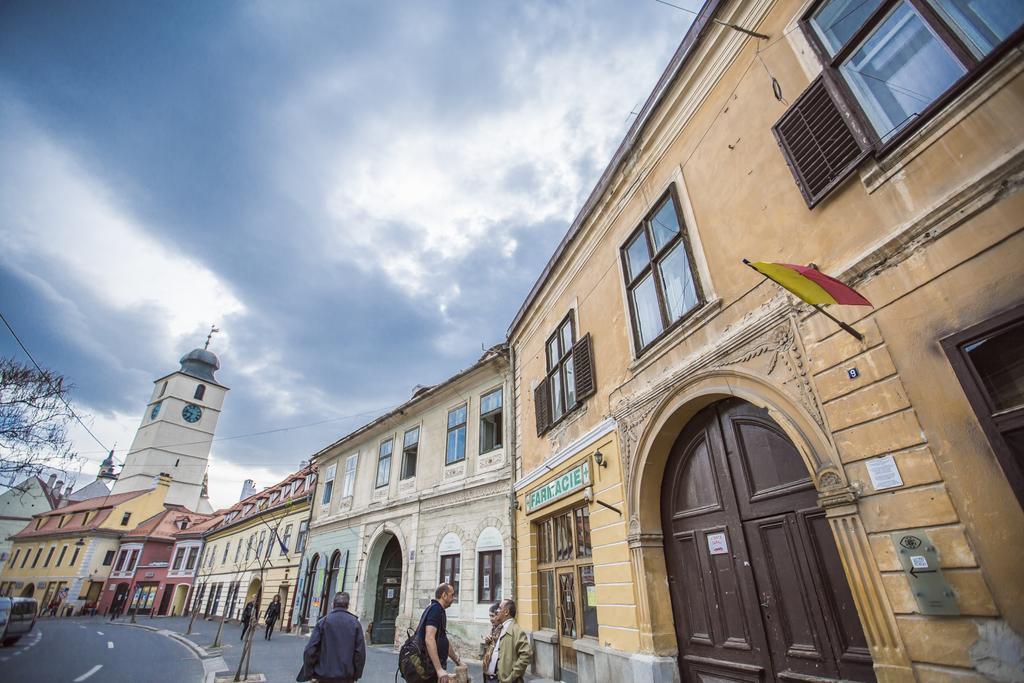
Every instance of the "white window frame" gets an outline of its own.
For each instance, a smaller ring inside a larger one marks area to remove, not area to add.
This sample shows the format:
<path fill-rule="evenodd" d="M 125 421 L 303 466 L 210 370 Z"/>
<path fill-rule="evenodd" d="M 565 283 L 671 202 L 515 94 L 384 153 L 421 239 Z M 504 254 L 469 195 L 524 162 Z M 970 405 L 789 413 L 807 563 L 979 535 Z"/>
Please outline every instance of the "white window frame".
<path fill-rule="evenodd" d="M 321 500 L 321 506 L 325 507 L 329 505 L 333 496 L 333 486 L 336 476 L 337 466 L 337 462 L 334 462 L 326 468 L 323 492 Z"/>
<path fill-rule="evenodd" d="M 347 456 L 345 463 L 345 468 L 343 488 L 343 498 L 353 497 L 354 493 L 354 487 L 358 464 L 358 453 Z"/>

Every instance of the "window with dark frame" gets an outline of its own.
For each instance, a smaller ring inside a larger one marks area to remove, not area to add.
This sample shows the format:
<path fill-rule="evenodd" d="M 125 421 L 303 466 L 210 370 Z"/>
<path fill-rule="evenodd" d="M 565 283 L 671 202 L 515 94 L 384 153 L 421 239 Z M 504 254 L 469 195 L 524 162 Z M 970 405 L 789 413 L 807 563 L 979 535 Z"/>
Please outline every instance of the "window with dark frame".
<path fill-rule="evenodd" d="M 588 507 L 582 506 L 567 512 L 562 512 L 537 523 L 538 563 L 538 595 L 540 626 L 546 629 L 561 629 L 564 635 L 571 635 L 564 630 L 569 627 L 573 637 L 580 635 L 597 638 L 598 632 L 592 552 Z M 563 603 L 570 606 L 574 614 L 563 614 L 561 624 L 558 620 L 557 606 L 559 595 L 557 590 L 572 590 L 572 597 Z M 556 577 L 560 588 L 556 590 Z M 570 572 L 574 579 L 568 579 Z"/>
<path fill-rule="evenodd" d="M 120 524 L 122 526 L 127 526 L 131 517 L 132 512 L 125 512 L 122 517 Z"/>
<path fill-rule="evenodd" d="M 703 303 L 703 293 L 695 274 L 696 268 L 674 188 L 670 188 L 630 236 L 621 250 L 623 270 L 637 356 Z"/>
<path fill-rule="evenodd" d="M 800 96 L 775 127 L 775 133 L 808 205 L 812 207 L 851 174 L 866 152 L 882 154 L 904 139 L 1024 36 L 1024 4 L 1016 0 L 818 0 L 800 24 L 824 66 L 824 75 L 810 86 L 827 96 L 813 103 Z M 826 140 L 829 145 L 809 144 L 813 140 Z M 855 139 L 860 150 L 851 149 L 850 142 Z"/>
<path fill-rule="evenodd" d="M 565 418 L 583 404 L 584 400 L 595 393 L 596 386 L 591 338 L 589 333 L 577 341 L 574 314 L 570 311 L 547 340 L 545 345 L 546 377 L 534 388 L 534 398 L 537 435 L 541 435 Z"/>
<path fill-rule="evenodd" d="M 458 602 L 460 592 L 459 588 L 460 578 L 461 554 L 447 554 L 440 557 L 440 582 L 450 584 L 454 590 L 454 602 Z"/>
<path fill-rule="evenodd" d="M 69 567 L 74 567 L 77 561 L 80 551 L 80 547 L 75 547 L 73 554 L 69 563 Z"/>
<path fill-rule="evenodd" d="M 480 453 L 483 454 L 501 447 L 503 440 L 503 395 L 501 387 L 483 395 L 480 399 Z"/>
<path fill-rule="evenodd" d="M 466 449 L 466 430 L 468 410 L 468 404 L 464 404 L 449 411 L 447 421 L 446 455 L 445 465 L 457 463 L 465 459 Z"/>
<path fill-rule="evenodd" d="M 477 603 L 491 603 L 500 599 L 501 593 L 501 550 L 483 551 L 478 554 L 478 570 Z"/>
<path fill-rule="evenodd" d="M 1004 473 L 1019 502 L 1024 506 L 1024 304 L 989 320 L 942 340 L 942 345 Z"/>
<path fill-rule="evenodd" d="M 194 399 L 198 400 L 202 400 L 204 398 L 206 389 L 205 385 L 199 384 L 196 388 L 194 394 Z"/>
<path fill-rule="evenodd" d="M 403 437 L 402 468 L 401 466 L 400 480 L 404 480 L 412 478 L 416 476 L 419 436 L 419 426 L 406 431 Z"/>
<path fill-rule="evenodd" d="M 48 567 L 54 553 L 56 546 L 51 546 L 48 551 L 46 558 L 43 565 L 44 567 Z"/>
<path fill-rule="evenodd" d="M 115 553 L 116 552 L 112 550 L 108 550 L 105 554 L 102 564 L 104 566 L 109 566 L 112 564 Z"/>
<path fill-rule="evenodd" d="M 378 464 L 375 488 L 379 488 L 386 487 L 390 481 L 391 464 L 394 442 L 394 438 L 389 438 L 379 443 L 378 454 Z"/>

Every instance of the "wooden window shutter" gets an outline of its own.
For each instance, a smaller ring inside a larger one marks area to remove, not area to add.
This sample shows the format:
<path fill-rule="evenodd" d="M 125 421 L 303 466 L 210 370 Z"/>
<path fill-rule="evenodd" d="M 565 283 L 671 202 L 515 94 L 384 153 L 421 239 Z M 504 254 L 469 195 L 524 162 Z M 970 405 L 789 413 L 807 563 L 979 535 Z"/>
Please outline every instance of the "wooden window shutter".
<path fill-rule="evenodd" d="M 819 77 L 798 97 L 772 129 L 788 165 L 809 208 L 813 207 L 850 174 L 864 155 L 867 145 L 858 141 L 859 136 L 851 123 L 852 115 L 842 110 L 823 77 Z"/>
<path fill-rule="evenodd" d="M 539 436 L 543 434 L 550 425 L 550 405 L 549 386 L 547 377 L 538 384 L 534 391 L 534 396 L 537 434 Z"/>
<path fill-rule="evenodd" d="M 582 401 L 596 392 L 596 383 L 591 338 L 589 333 L 574 344 L 572 352 L 575 376 L 575 384 L 577 401 Z"/>

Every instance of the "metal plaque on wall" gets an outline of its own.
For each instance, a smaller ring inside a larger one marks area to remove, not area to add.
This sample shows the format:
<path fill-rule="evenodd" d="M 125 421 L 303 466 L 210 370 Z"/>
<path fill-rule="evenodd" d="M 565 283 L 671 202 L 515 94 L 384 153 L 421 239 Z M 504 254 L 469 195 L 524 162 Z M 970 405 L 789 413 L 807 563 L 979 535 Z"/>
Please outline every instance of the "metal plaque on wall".
<path fill-rule="evenodd" d="M 936 549 L 925 531 L 907 530 L 891 534 L 901 565 L 907 576 L 911 591 L 916 601 L 919 613 L 929 615 L 957 615 L 961 613 L 953 589 L 945 579 L 940 567 L 939 557 Z"/>

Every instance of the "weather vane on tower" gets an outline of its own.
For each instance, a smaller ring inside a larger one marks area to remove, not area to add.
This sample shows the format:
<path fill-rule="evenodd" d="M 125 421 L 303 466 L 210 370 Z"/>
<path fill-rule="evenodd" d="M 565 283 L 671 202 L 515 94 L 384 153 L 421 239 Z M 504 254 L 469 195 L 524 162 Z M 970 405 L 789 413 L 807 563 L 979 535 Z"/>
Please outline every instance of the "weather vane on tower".
<path fill-rule="evenodd" d="M 211 328 L 206 340 L 204 347 L 204 350 L 208 349 L 212 336 L 216 333 L 220 332 L 219 327 L 218 329 L 215 325 L 211 325 Z"/>

